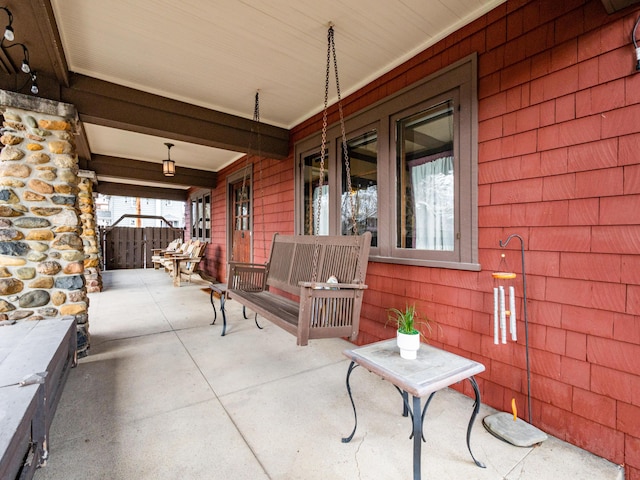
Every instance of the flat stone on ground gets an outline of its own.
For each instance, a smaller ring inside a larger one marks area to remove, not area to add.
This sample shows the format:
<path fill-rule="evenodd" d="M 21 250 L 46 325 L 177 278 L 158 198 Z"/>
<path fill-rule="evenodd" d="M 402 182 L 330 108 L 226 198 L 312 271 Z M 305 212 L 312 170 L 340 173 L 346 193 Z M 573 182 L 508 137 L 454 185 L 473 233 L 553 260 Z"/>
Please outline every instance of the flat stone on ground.
<path fill-rule="evenodd" d="M 512 414 L 505 412 L 500 412 L 483 418 L 483 424 L 488 431 L 495 436 L 513 445 L 521 447 L 529 447 L 543 442 L 548 438 L 546 434 L 532 425 L 518 418 L 515 422 Z"/>

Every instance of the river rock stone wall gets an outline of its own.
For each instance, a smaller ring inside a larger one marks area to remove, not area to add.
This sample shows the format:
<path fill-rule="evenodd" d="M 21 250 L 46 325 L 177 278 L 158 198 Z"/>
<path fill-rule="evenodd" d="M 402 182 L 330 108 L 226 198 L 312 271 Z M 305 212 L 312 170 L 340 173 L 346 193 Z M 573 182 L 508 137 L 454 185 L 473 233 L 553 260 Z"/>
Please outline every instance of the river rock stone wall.
<path fill-rule="evenodd" d="M 79 206 L 82 232 L 81 236 L 83 240 L 85 257 L 84 264 L 84 273 L 86 289 L 88 293 L 93 293 L 102 291 L 102 280 L 100 272 L 100 254 L 97 227 L 94 197 L 93 196 L 93 182 L 88 178 L 82 178 L 79 184 L 78 202 Z"/>
<path fill-rule="evenodd" d="M 76 112 L 72 106 L 29 97 L 23 103 L 20 95 L 0 91 L 0 107 L 3 119 L 0 141 L 2 148 L 0 152 L 0 323 L 9 323 L 63 316 L 74 316 L 78 325 L 78 354 L 85 354 L 89 344 L 88 315 L 89 302 L 85 283 L 85 246 L 83 241 L 79 205 L 80 194 L 77 157 L 74 140 L 76 117 L 51 115 L 50 111 Z M 43 109 L 25 110 L 13 106 L 14 101 Z M 3 103 L 8 99 L 10 104 Z"/>

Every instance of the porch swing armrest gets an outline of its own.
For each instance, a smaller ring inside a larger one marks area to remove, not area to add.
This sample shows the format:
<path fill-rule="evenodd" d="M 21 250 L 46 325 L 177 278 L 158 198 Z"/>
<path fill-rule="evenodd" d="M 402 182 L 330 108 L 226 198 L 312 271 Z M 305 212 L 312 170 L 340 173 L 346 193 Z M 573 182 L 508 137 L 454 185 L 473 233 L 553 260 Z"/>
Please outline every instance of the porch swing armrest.
<path fill-rule="evenodd" d="M 268 265 L 251 263 L 230 262 L 229 266 L 228 281 L 227 290 L 234 290 L 249 291 L 253 292 L 266 290 L 266 284 L 268 272 Z"/>
<path fill-rule="evenodd" d="M 302 282 L 298 282 L 298 285 L 303 288 L 320 289 L 337 289 L 335 290 L 344 289 L 361 289 L 363 290 L 368 288 L 368 286 L 364 284 L 360 283 L 335 283 L 313 282 Z"/>
<path fill-rule="evenodd" d="M 238 267 L 245 268 L 252 268 L 261 269 L 259 268 L 265 269 L 268 265 L 257 263 L 252 263 L 238 262 L 231 261 L 229 264 L 230 268 Z"/>

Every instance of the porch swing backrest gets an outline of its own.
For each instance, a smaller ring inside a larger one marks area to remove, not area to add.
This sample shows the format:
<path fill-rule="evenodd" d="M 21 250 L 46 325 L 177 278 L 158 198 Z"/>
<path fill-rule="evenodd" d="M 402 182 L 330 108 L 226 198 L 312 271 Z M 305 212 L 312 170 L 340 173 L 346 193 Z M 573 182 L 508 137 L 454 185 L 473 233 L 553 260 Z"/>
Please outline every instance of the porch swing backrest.
<path fill-rule="evenodd" d="M 274 239 L 271 258 L 269 262 L 269 273 L 266 284 L 295 295 L 299 294 L 300 282 L 307 283 L 316 281 L 324 284 L 332 275 L 341 283 L 364 283 L 364 276 L 358 270 L 360 243 L 354 243 L 353 238 L 346 236 L 329 237 L 325 236 L 287 236 L 277 235 Z M 314 275 L 312 261 L 317 244 L 319 244 L 317 270 Z"/>

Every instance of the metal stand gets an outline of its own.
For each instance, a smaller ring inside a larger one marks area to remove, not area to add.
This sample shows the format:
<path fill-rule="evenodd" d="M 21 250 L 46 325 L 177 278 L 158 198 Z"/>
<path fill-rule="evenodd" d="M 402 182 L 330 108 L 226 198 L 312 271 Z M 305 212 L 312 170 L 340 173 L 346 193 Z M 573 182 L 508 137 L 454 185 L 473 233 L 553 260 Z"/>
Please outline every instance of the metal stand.
<path fill-rule="evenodd" d="M 501 248 L 505 248 L 512 238 L 518 238 L 520 242 L 521 250 L 522 273 L 523 283 L 523 301 L 525 333 L 525 348 L 527 379 L 527 404 L 528 424 L 520 419 L 510 420 L 511 415 L 507 413 L 502 412 L 483 418 L 483 423 L 486 429 L 496 437 L 514 445 L 521 446 L 530 446 L 545 440 L 548 437 L 542 432 L 531 424 L 532 420 L 531 393 L 531 382 L 529 352 L 529 343 L 527 298 L 526 275 L 524 249 L 524 240 L 519 234 L 511 234 L 503 243 L 500 239 L 499 244 Z"/>
<path fill-rule="evenodd" d="M 500 239 L 499 244 L 501 248 L 506 248 L 506 247 L 512 238 L 518 238 L 520 242 L 521 248 L 522 275 L 523 281 L 523 304 L 524 314 L 525 336 L 525 352 L 526 360 L 527 382 L 527 390 L 528 422 L 532 423 L 531 402 L 531 386 L 530 371 L 529 348 L 528 321 L 527 298 L 526 275 L 524 249 L 524 240 L 519 234 L 513 234 L 508 237 L 504 243 Z"/>

